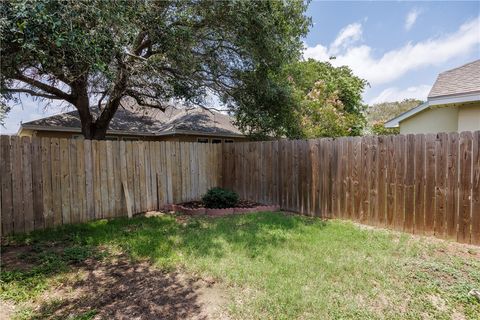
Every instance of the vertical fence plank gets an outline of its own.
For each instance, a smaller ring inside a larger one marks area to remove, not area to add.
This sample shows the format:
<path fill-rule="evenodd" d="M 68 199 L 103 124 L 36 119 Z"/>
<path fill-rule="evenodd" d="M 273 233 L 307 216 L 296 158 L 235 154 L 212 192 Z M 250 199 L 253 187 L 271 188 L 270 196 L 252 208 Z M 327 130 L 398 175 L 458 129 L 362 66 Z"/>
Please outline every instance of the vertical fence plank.
<path fill-rule="evenodd" d="M 92 153 L 93 177 L 93 188 L 94 210 L 94 215 L 95 219 L 99 219 L 103 218 L 102 201 L 101 193 L 102 193 L 101 175 L 100 160 L 100 152 L 99 141 L 93 140 L 91 141 Z"/>
<path fill-rule="evenodd" d="M 24 214 L 23 207 L 23 201 L 22 197 L 23 193 L 22 176 L 22 146 L 21 142 L 20 137 L 13 136 L 11 137 L 12 159 L 12 172 L 13 202 L 14 229 L 15 233 L 21 233 L 25 232 Z"/>
<path fill-rule="evenodd" d="M 107 173 L 107 188 L 108 192 L 103 195 L 108 195 L 107 201 L 106 201 L 108 209 L 108 217 L 112 217 L 115 216 L 115 197 L 116 199 L 115 190 L 115 171 L 114 163 L 113 144 L 114 143 L 110 140 L 105 141 L 106 155 L 106 167 L 101 169 Z"/>
<path fill-rule="evenodd" d="M 114 174 L 114 179 L 115 201 L 115 216 L 124 216 L 127 212 L 125 203 L 126 203 L 125 195 L 123 191 L 122 180 L 121 173 L 122 175 L 122 170 L 120 156 L 120 141 L 115 141 L 112 145 L 113 152 Z"/>
<path fill-rule="evenodd" d="M 69 160 L 69 168 L 68 168 L 70 188 L 70 203 L 71 223 L 76 223 L 80 222 L 81 202 L 80 204 L 81 199 L 79 197 L 78 183 L 77 164 L 77 145 L 75 139 L 66 140 L 68 144 Z"/>
<path fill-rule="evenodd" d="M 378 224 L 380 226 L 385 226 L 386 216 L 386 190 L 387 162 L 387 158 L 386 141 L 387 137 L 383 136 L 379 136 L 378 139 L 378 189 L 377 198 Z"/>
<path fill-rule="evenodd" d="M 52 192 L 54 219 L 54 225 L 58 226 L 63 224 L 62 209 L 61 179 L 60 156 L 60 141 L 56 138 L 51 138 L 51 156 L 52 188 Z"/>
<path fill-rule="evenodd" d="M 472 161 L 473 167 L 472 178 L 472 200 L 471 237 L 471 242 L 476 245 L 480 245 L 480 131 L 473 132 L 472 153 Z"/>
<path fill-rule="evenodd" d="M 125 144 L 126 155 L 125 153 L 127 180 L 127 185 L 130 196 L 132 203 L 132 212 L 137 213 L 136 208 L 137 204 L 137 196 L 135 192 L 135 181 L 134 176 L 136 171 L 135 166 L 135 162 L 134 149 L 132 141 L 126 141 Z"/>
<path fill-rule="evenodd" d="M 425 142 L 424 135 L 415 135 L 415 214 L 414 229 L 414 233 L 422 235 L 424 234 L 425 216 L 425 152 Z"/>
<path fill-rule="evenodd" d="M 406 151 L 405 144 L 405 135 L 399 135 L 394 137 L 395 157 L 395 170 L 396 182 L 395 207 L 394 224 L 394 228 L 401 231 L 403 230 L 404 222 L 405 200 L 405 159 L 406 159 L 405 152 Z"/>
<path fill-rule="evenodd" d="M 84 140 L 84 149 L 85 153 L 84 157 L 85 167 L 85 189 L 86 199 L 85 203 L 87 212 L 85 214 L 86 220 L 93 220 L 95 216 L 95 211 L 94 188 L 94 170 L 95 170 L 93 153 L 92 148 L 92 140 Z"/>
<path fill-rule="evenodd" d="M 395 149 L 394 137 L 389 135 L 386 139 L 387 165 L 387 186 L 386 197 L 387 201 L 386 210 L 386 226 L 390 228 L 394 228 L 395 218 L 394 220 L 396 209 L 395 205 L 396 201 L 396 164 L 397 166 L 396 155 L 397 153 Z"/>
<path fill-rule="evenodd" d="M 435 210 L 435 184 L 436 186 L 435 177 L 435 140 L 436 138 L 434 134 L 428 134 L 425 136 L 426 152 L 426 180 L 425 209 L 425 235 L 434 235 L 434 228 L 435 218 L 434 214 Z"/>
<path fill-rule="evenodd" d="M 361 191 L 360 196 L 361 200 L 360 207 L 360 212 L 359 221 L 365 224 L 368 220 L 369 204 L 368 206 L 369 194 L 369 185 L 368 185 L 370 173 L 369 148 L 369 137 L 365 137 L 361 139 L 361 170 L 360 185 Z"/>
<path fill-rule="evenodd" d="M 149 143 L 150 157 L 149 155 L 150 161 L 150 180 L 151 190 L 151 205 L 150 210 L 156 210 L 158 209 L 157 184 L 156 180 L 157 178 L 157 166 L 158 160 L 156 156 L 156 146 L 155 142 L 151 141 Z"/>
<path fill-rule="evenodd" d="M 62 209 L 62 187 L 61 183 L 62 179 L 60 167 L 60 140 L 56 138 L 52 138 L 50 141 L 51 155 L 52 160 L 51 164 L 52 178 L 52 191 L 53 219 L 53 223 L 55 226 L 59 226 L 63 224 Z"/>
<path fill-rule="evenodd" d="M 447 184 L 446 207 L 446 235 L 448 239 L 457 240 L 458 211 L 458 158 L 459 138 L 458 133 L 450 133 L 448 136 L 448 147 L 447 170 Z"/>
<path fill-rule="evenodd" d="M 108 167 L 108 160 L 107 141 L 98 141 L 99 152 L 100 160 L 99 166 L 100 174 L 100 191 L 102 214 L 102 218 L 111 218 L 110 201 L 109 178 L 110 174 Z"/>
<path fill-rule="evenodd" d="M 79 210 L 79 214 L 78 221 L 83 222 L 88 221 L 87 216 L 88 209 L 87 208 L 86 187 L 87 185 L 86 180 L 85 161 L 85 157 L 86 153 L 84 139 L 75 139 L 76 147 L 76 151 L 77 165 L 75 169 L 77 177 L 77 192 Z"/>
<path fill-rule="evenodd" d="M 31 142 L 30 137 L 21 137 L 22 151 L 22 165 L 21 169 L 22 173 L 23 208 L 24 216 L 24 222 L 25 232 L 29 232 L 34 230 L 34 217 L 33 204 L 32 173 L 31 150 Z"/>
<path fill-rule="evenodd" d="M 0 136 L 0 160 L 1 168 L 0 166 L 1 184 L 1 221 L 2 235 L 9 235 L 13 233 L 14 229 L 14 214 L 12 194 L 13 189 L 12 182 L 12 152 L 10 140 L 10 136 Z"/>
<path fill-rule="evenodd" d="M 32 148 L 31 146 L 32 154 L 32 183 L 33 197 L 34 223 L 34 229 L 37 230 L 45 229 L 44 218 L 43 193 L 42 177 L 42 160 L 41 139 L 34 137 L 32 140 Z"/>
<path fill-rule="evenodd" d="M 435 154 L 435 178 L 436 182 L 435 193 L 436 204 L 435 209 L 435 226 L 434 228 L 435 236 L 444 238 L 446 235 L 446 199 L 447 157 L 447 135 L 444 133 L 440 133 L 436 135 Z"/>
<path fill-rule="evenodd" d="M 462 243 L 470 243 L 471 203 L 471 193 L 472 181 L 471 177 L 472 171 L 472 132 L 461 132 L 460 134 L 459 147 L 459 161 L 460 159 L 459 168 L 459 216 L 458 235 L 457 240 Z"/>
<path fill-rule="evenodd" d="M 376 136 L 372 136 L 369 140 L 370 140 L 370 153 L 369 160 L 370 164 L 369 187 L 369 223 L 372 225 L 378 225 L 378 209 L 377 205 L 378 201 L 378 174 L 378 140 Z"/>
<path fill-rule="evenodd" d="M 413 134 L 408 134 L 406 137 L 406 153 L 405 188 L 405 210 L 404 231 L 411 233 L 413 233 L 414 229 L 414 224 L 415 216 L 414 207 L 415 195 L 414 191 L 415 177 L 415 137 Z"/>
<path fill-rule="evenodd" d="M 51 169 L 52 158 L 51 143 L 49 138 L 41 138 L 41 155 L 42 177 L 43 175 L 42 183 L 43 197 L 42 197 L 44 208 L 44 219 L 46 228 L 53 227 L 54 225 L 53 193 L 52 189 L 52 185 L 53 173 Z"/>
<path fill-rule="evenodd" d="M 62 214 L 63 224 L 68 224 L 72 222 L 71 215 L 71 207 L 70 205 L 71 199 L 70 170 L 69 161 L 70 156 L 69 153 L 69 141 L 66 139 L 60 139 L 60 159 L 61 181 L 61 192 Z"/>
<path fill-rule="evenodd" d="M 145 152 L 144 150 L 145 166 L 145 189 L 146 193 L 145 194 L 146 198 L 145 202 L 145 206 L 144 210 L 149 212 L 152 208 L 152 199 L 151 180 L 150 149 L 150 145 L 148 141 L 145 141 L 144 144 Z"/>
<path fill-rule="evenodd" d="M 353 198 L 352 205 L 352 219 L 356 221 L 360 221 L 361 207 L 361 186 L 360 181 L 362 173 L 362 139 L 358 137 L 355 137 L 353 143 L 353 154 L 352 177 Z"/>

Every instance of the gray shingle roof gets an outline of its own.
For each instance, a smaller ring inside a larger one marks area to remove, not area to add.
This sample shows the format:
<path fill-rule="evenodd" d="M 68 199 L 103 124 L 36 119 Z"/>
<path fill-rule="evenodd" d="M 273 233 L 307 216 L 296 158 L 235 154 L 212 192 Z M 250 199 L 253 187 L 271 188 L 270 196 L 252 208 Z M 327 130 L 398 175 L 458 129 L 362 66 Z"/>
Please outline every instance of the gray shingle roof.
<path fill-rule="evenodd" d="M 459 67 L 440 73 L 428 96 L 428 98 L 451 95 L 463 94 L 476 92 L 480 92 L 480 59 Z"/>
<path fill-rule="evenodd" d="M 143 109 L 134 105 L 126 106 L 118 109 L 109 126 L 109 130 L 127 132 L 130 134 L 149 135 L 172 133 L 183 131 L 189 131 L 199 133 L 234 135 L 242 135 L 239 129 L 233 125 L 233 119 L 229 116 L 219 112 L 196 108 L 191 109 L 168 107 L 165 112 L 155 109 Z M 78 112 L 74 111 L 68 112 L 32 121 L 21 124 L 23 128 L 33 128 L 41 130 L 56 129 L 72 130 L 72 131 L 80 129 L 81 124 Z M 98 108 L 92 108 L 92 112 L 95 118 L 99 114 Z"/>

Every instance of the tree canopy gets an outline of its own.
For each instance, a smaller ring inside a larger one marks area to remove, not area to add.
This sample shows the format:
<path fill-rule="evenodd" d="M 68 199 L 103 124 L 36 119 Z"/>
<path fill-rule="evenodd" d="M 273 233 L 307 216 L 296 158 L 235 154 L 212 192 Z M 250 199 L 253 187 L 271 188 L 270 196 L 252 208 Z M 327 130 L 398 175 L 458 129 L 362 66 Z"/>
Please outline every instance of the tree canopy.
<path fill-rule="evenodd" d="M 239 116 L 243 125 L 246 114 L 268 115 L 272 124 L 289 116 L 290 110 L 283 106 L 267 104 L 284 94 L 287 100 L 288 92 L 271 79 L 284 65 L 299 58 L 302 45 L 301 38 L 308 30 L 310 19 L 305 16 L 306 3 L 300 0 L 230 1 L 187 0 L 165 1 L 129 0 L 110 1 L 98 0 L 57 1 L 49 0 L 13 0 L 0 3 L 0 29 L 2 38 L 0 90 L 3 98 L 12 99 L 17 94 L 27 94 L 47 100 L 63 100 L 75 106 L 79 113 L 82 124 L 82 132 L 86 138 L 104 139 L 109 123 L 125 97 L 133 98 L 139 106 L 164 109 L 166 100 L 179 99 L 186 104 L 203 105 L 207 95 L 216 95 Z M 98 106 L 98 116 L 92 112 L 93 106 Z"/>
<path fill-rule="evenodd" d="M 289 64 L 283 69 L 279 78 L 285 83 L 291 93 L 290 98 L 294 117 L 287 119 L 294 124 L 288 124 L 294 137 L 310 138 L 321 137 L 353 136 L 361 134 L 365 124 L 364 110 L 365 106 L 362 101 L 362 93 L 368 82 L 354 75 L 351 69 L 347 66 L 335 67 L 329 62 L 321 62 L 311 59 L 304 61 L 299 61 Z"/>

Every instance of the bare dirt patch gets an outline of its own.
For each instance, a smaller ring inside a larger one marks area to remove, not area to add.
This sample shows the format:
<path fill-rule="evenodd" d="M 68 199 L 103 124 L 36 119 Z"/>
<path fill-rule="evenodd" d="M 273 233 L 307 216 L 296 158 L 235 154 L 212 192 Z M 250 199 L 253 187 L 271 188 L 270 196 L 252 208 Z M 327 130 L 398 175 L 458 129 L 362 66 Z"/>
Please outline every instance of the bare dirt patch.
<path fill-rule="evenodd" d="M 10 319 L 13 315 L 15 313 L 15 309 L 16 309 L 14 304 L 10 302 L 6 301 L 4 301 L 0 299 L 0 319 Z"/>
<path fill-rule="evenodd" d="M 149 262 L 132 262 L 127 256 L 119 256 L 101 261 L 90 258 L 80 263 L 71 265 L 71 271 L 66 274 L 65 280 L 51 287 L 26 306 L 33 310 L 32 319 L 54 319 L 88 315 L 93 319 L 226 319 L 221 309 L 226 300 L 224 290 L 214 281 L 193 277 L 181 272 L 164 272 L 154 267 Z M 9 269 L 19 268 L 24 270 L 32 265 L 22 259 L 32 249 L 28 247 L 14 247 L 2 253 L 2 263 Z M 8 302 L 0 301 L 1 319 L 9 319 L 18 307 Z"/>

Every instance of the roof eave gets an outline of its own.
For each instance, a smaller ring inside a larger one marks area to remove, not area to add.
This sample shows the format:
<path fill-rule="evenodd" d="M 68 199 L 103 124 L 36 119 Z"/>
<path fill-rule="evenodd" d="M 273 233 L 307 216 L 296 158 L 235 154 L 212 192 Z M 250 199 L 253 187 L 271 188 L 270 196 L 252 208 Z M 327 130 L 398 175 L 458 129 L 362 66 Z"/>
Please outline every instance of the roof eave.
<path fill-rule="evenodd" d="M 459 94 L 455 94 L 436 96 L 432 96 L 428 97 L 428 101 L 431 106 L 440 105 L 455 104 L 471 102 L 480 101 L 480 91 L 474 91 L 476 92 L 463 93 Z"/>

